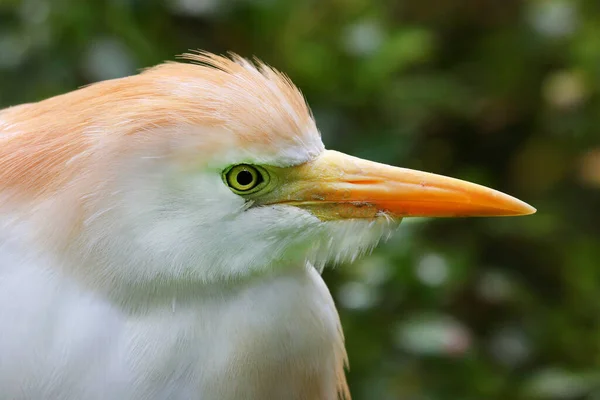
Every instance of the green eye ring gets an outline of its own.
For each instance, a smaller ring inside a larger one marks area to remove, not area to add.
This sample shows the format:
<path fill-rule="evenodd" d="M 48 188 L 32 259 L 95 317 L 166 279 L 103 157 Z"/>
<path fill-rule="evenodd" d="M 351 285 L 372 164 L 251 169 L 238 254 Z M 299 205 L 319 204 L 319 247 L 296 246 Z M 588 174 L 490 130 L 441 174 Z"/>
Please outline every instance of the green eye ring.
<path fill-rule="evenodd" d="M 268 173 L 263 169 L 259 167 L 246 164 L 239 164 L 231 167 L 224 171 L 224 181 L 234 193 L 242 195 L 250 194 L 260 190 L 268 183 L 269 177 Z"/>

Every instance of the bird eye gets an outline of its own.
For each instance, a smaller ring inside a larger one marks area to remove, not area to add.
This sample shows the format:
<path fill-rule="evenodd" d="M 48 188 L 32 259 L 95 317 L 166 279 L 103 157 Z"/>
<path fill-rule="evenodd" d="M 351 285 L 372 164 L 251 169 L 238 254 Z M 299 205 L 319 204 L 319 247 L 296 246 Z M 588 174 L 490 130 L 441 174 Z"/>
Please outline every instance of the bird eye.
<path fill-rule="evenodd" d="M 241 194 L 248 194 L 260 189 L 261 185 L 265 180 L 264 174 L 256 167 L 250 165 L 242 164 L 231 167 L 231 168 L 225 172 L 225 180 L 229 187 L 235 192 Z"/>

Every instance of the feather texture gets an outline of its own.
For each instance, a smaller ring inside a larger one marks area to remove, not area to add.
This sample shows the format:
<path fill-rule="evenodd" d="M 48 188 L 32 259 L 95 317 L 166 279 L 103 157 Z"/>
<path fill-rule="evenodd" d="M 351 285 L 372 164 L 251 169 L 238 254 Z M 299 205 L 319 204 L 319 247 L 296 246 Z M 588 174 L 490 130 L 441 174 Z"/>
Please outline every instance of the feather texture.
<path fill-rule="evenodd" d="M 285 166 L 306 162 L 324 150 L 319 133 L 303 96 L 286 76 L 259 62 L 252 63 L 233 54 L 230 58 L 197 52 L 182 57 L 192 63 L 165 63 L 135 76 L 95 84 L 36 103 L 19 105 L 0 112 L 0 317 L 13 322 L 0 327 L 0 399 L 84 398 L 161 399 L 165 398 L 334 400 L 350 398 L 344 372 L 346 357 L 338 315 L 330 295 L 316 269 L 304 262 L 288 262 L 279 255 L 259 270 L 262 281 L 256 282 L 238 272 L 246 268 L 250 277 L 264 256 L 281 253 L 292 232 L 308 231 L 322 235 L 335 228 L 341 238 L 345 230 L 323 224 L 311 216 L 274 210 L 277 224 L 270 222 L 265 210 L 251 218 L 243 215 L 241 201 L 223 186 L 218 172 L 230 163 L 251 162 Z M 232 226 L 240 231 L 238 254 L 221 241 L 208 240 L 211 236 L 237 242 Z M 355 249 L 368 248 L 384 234 L 377 230 Z M 240 235 L 255 228 L 255 244 Z M 330 258 L 339 258 L 322 246 L 316 247 Z M 229 264 L 234 272 L 212 272 Z M 218 259 L 207 257 L 211 251 L 224 255 Z"/>
<path fill-rule="evenodd" d="M 102 156 L 119 156 L 119 152 L 129 151 L 121 137 L 128 135 L 139 136 L 133 145 L 145 140 L 153 140 L 153 135 L 181 135 L 181 126 L 222 129 L 232 136 L 233 143 L 247 147 L 248 151 L 271 148 L 274 156 L 285 148 L 308 142 L 315 156 L 322 149 L 317 144 L 319 134 L 309 109 L 301 93 L 286 76 L 260 63 L 253 64 L 237 56 L 227 58 L 207 53 L 185 54 L 184 58 L 197 64 L 170 62 L 148 69 L 139 75 L 93 84 L 75 91 L 36 103 L 17 106 L 0 111 L 0 187 L 13 189 L 29 198 L 43 197 L 53 193 L 85 173 L 85 169 L 97 161 L 99 149 L 113 152 Z M 209 135 L 203 135 L 202 152 L 210 152 L 224 143 Z M 290 162 L 282 157 L 280 163 Z"/>

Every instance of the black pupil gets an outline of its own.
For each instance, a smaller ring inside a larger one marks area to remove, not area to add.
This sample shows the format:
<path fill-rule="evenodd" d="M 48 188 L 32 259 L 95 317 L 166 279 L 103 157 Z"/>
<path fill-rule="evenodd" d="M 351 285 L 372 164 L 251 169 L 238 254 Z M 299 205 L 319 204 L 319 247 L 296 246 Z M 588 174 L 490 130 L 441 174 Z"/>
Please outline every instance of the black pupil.
<path fill-rule="evenodd" d="M 236 179 L 237 183 L 243 186 L 244 186 L 248 185 L 252 183 L 254 179 L 252 174 L 248 171 L 244 170 L 245 171 L 241 171 L 237 174 Z"/>

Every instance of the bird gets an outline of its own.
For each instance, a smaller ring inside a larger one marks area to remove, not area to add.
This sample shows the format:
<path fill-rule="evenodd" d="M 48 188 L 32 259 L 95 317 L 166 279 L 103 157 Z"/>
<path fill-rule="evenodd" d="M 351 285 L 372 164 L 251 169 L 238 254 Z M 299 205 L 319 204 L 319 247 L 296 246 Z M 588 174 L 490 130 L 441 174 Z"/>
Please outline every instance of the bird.
<path fill-rule="evenodd" d="M 351 399 L 345 375 L 348 362 L 336 304 L 321 276 L 324 267 L 352 260 L 367 253 L 394 232 L 404 217 L 518 216 L 535 213 L 535 208 L 509 195 L 476 184 L 444 176 L 382 164 L 326 149 L 306 99 L 289 77 L 257 59 L 195 51 L 127 77 L 98 82 L 42 101 L 12 106 L 0 112 L 0 400 L 74 399 L 321 400 Z"/>

